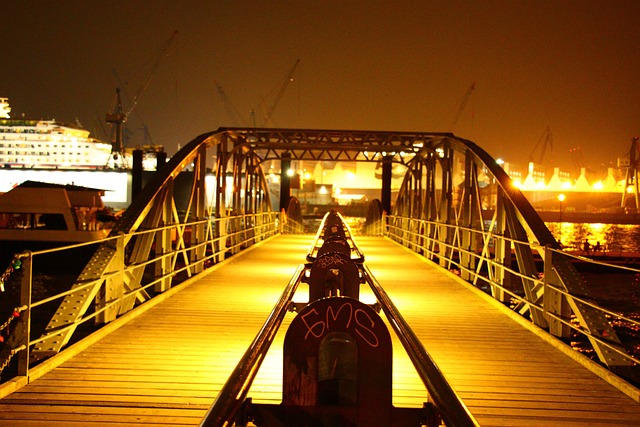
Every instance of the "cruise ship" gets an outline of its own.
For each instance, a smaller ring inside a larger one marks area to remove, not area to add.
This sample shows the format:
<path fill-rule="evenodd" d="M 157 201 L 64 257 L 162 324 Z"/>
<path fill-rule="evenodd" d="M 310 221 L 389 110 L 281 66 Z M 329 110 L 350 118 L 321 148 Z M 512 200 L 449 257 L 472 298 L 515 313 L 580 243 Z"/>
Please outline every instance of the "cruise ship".
<path fill-rule="evenodd" d="M 55 120 L 40 120 L 10 117 L 11 109 L 7 98 L 0 98 L 0 168 L 68 169 L 100 169 L 107 168 L 113 163 L 112 156 L 112 145 L 90 137 L 90 132 L 79 126 L 59 122 Z"/>

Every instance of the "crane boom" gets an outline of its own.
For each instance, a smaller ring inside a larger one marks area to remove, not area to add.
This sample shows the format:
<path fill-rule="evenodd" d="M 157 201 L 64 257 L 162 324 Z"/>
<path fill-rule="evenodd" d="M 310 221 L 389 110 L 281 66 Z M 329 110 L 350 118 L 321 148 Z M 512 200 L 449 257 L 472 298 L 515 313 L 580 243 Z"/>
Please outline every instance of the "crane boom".
<path fill-rule="evenodd" d="M 223 102 L 229 116 L 233 123 L 231 124 L 236 125 L 240 124 L 247 127 L 247 124 L 235 106 L 228 97 L 224 91 L 221 85 L 215 83 L 218 92 Z"/>
<path fill-rule="evenodd" d="M 267 112 L 265 119 L 265 125 L 272 123 L 272 116 L 280 101 L 284 92 L 289 84 L 293 80 L 293 76 L 298 65 L 301 59 L 297 59 L 287 75 L 283 83 L 270 108 Z"/>
<path fill-rule="evenodd" d="M 529 156 L 529 161 L 535 161 L 534 155 L 539 146 L 541 146 L 541 151 L 536 164 L 542 165 L 545 159 L 545 155 L 548 148 L 551 153 L 553 152 L 553 139 L 551 130 L 548 125 L 543 133 L 543 134 L 534 147 Z"/>
<path fill-rule="evenodd" d="M 123 134 L 123 128 L 129 117 L 136 107 L 138 102 L 139 97 L 143 94 L 147 87 L 151 78 L 160 64 L 162 60 L 167 54 L 170 47 L 178 32 L 176 29 L 163 46 L 155 59 L 149 72 L 146 76 L 137 92 L 134 96 L 127 110 L 123 111 L 121 96 L 119 87 L 116 88 L 116 104 L 115 113 L 106 113 L 106 122 L 110 123 L 115 129 L 115 137 L 112 146 L 112 156 L 114 160 L 121 162 L 121 166 L 125 168 L 124 157 Z M 119 77 L 114 69 L 114 74 L 119 82 Z"/>
<path fill-rule="evenodd" d="M 163 58 L 167 55 L 170 48 L 178 32 L 176 29 L 169 38 L 161 49 L 154 62 L 151 69 L 150 69 L 141 86 L 135 94 L 127 111 L 125 114 L 125 121 L 131 113 L 135 108 L 137 104 L 139 98 L 146 89 L 149 83 L 151 78 L 162 61 Z"/>
<path fill-rule="evenodd" d="M 473 82 L 467 91 L 460 105 L 456 114 L 449 127 L 450 132 L 451 130 L 452 132 L 463 111 L 475 87 L 476 82 Z"/>

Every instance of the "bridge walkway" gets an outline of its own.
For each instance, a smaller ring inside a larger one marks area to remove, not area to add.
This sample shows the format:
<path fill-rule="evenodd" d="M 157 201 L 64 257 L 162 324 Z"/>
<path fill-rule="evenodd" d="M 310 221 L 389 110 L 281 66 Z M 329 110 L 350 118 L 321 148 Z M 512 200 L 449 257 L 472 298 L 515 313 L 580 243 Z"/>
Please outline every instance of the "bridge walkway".
<path fill-rule="evenodd" d="M 115 330 L 85 349 L 81 343 L 55 357 L 68 359 L 47 373 L 47 362 L 31 370 L 38 379 L 0 400 L 0 426 L 196 426 L 252 340 L 311 245 L 312 236 L 277 236 L 237 257 L 220 264 L 207 276 L 146 304 L 108 327 Z M 625 426 L 640 425 L 640 404 L 528 329 L 480 292 L 433 267 L 413 253 L 384 238 L 358 237 L 357 241 L 366 257 L 365 262 L 396 304 L 450 382 L 482 426 Z M 254 401 L 276 403 L 281 400 L 282 344 L 285 330 L 293 316 L 288 315 L 255 381 L 250 394 Z M 427 393 L 398 341 L 394 341 L 394 406 L 422 406 Z M 299 292 L 306 293 L 307 287 L 302 285 Z"/>

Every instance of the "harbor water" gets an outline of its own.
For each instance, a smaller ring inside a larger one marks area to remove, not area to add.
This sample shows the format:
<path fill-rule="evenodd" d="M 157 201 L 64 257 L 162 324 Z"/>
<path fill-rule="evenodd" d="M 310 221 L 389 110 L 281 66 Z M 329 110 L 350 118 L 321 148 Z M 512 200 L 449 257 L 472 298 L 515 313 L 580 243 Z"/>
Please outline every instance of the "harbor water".
<path fill-rule="evenodd" d="M 563 246 L 567 251 L 583 251 L 586 240 L 592 248 L 598 244 L 600 244 L 601 249 L 597 255 L 626 256 L 640 256 L 640 225 L 584 223 L 555 222 L 553 223 L 545 223 L 554 236 Z"/>

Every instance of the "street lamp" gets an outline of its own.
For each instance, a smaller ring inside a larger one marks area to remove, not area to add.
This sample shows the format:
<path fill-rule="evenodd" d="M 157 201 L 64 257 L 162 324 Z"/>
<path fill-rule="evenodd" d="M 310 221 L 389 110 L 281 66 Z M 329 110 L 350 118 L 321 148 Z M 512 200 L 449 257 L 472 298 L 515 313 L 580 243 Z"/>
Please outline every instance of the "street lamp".
<path fill-rule="evenodd" d="M 560 203 L 559 222 L 559 242 L 561 246 L 562 244 L 562 221 L 563 207 L 563 203 L 566 198 L 566 194 L 560 193 L 557 197 Z"/>

